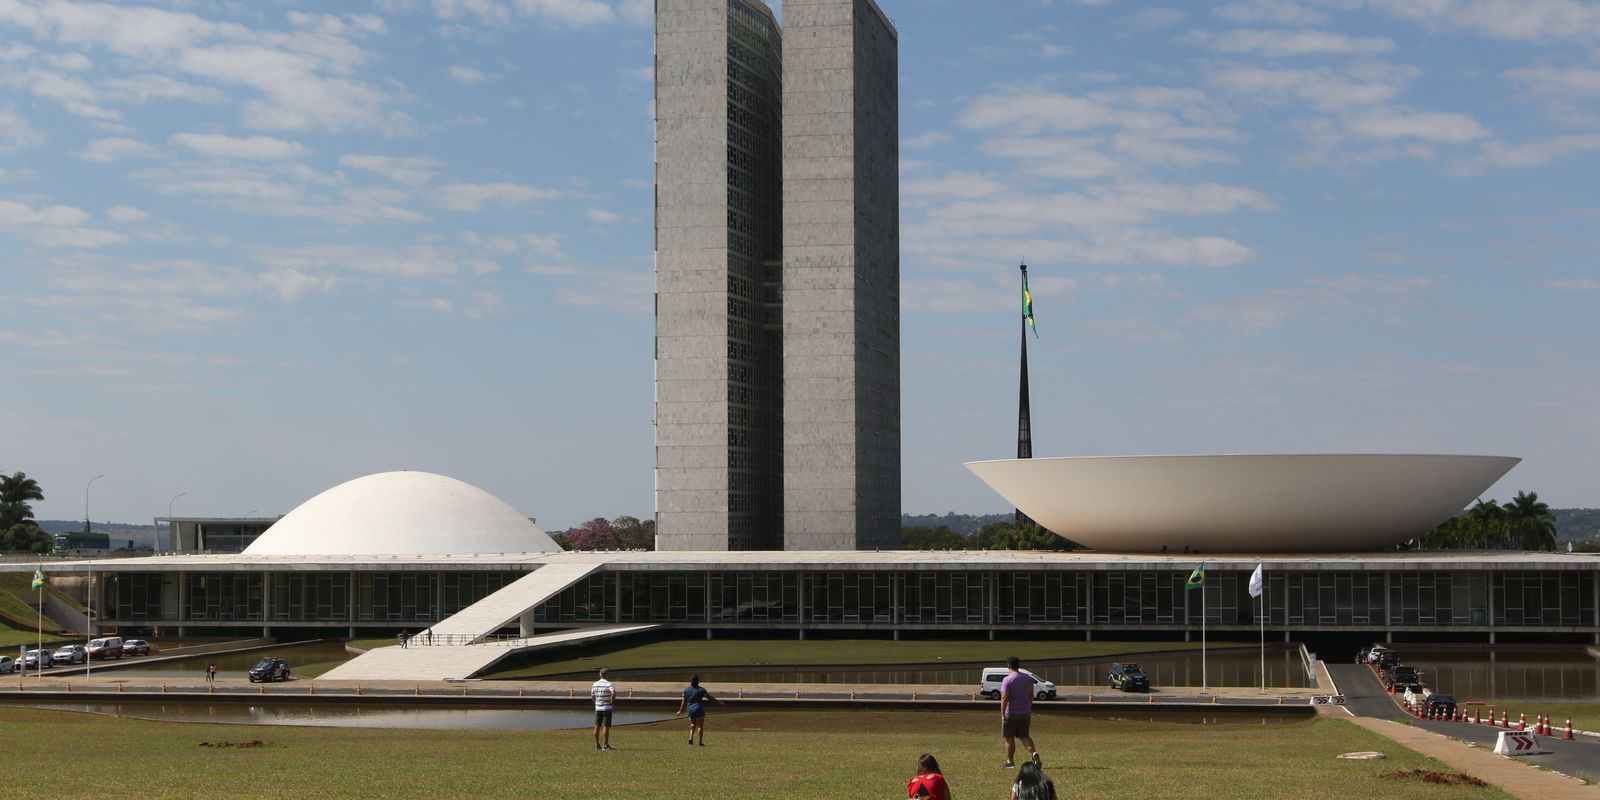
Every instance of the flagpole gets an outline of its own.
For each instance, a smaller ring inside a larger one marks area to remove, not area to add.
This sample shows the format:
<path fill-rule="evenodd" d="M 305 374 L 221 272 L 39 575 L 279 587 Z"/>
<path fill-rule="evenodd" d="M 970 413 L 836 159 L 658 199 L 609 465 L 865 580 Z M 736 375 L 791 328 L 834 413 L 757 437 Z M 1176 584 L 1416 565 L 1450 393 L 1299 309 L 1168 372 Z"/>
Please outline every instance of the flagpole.
<path fill-rule="evenodd" d="M 1206 630 L 1207 624 L 1206 615 L 1206 590 L 1202 575 L 1202 583 L 1200 587 L 1202 599 L 1202 693 L 1208 688 Z"/>
<path fill-rule="evenodd" d="M 86 613 L 87 626 L 85 652 L 85 678 L 92 676 L 92 666 L 89 654 L 89 644 L 92 640 L 94 635 L 93 626 L 93 606 L 94 594 L 91 564 L 86 566 L 88 578 Z"/>
<path fill-rule="evenodd" d="M 44 582 L 40 580 L 38 590 L 38 618 L 36 631 L 37 635 L 37 645 L 38 655 L 36 677 L 42 678 L 45 657 L 42 646 L 42 598 Z M 40 561 L 36 569 L 36 576 L 42 576 L 42 561 Z"/>
<path fill-rule="evenodd" d="M 1267 690 L 1265 668 L 1264 629 L 1264 623 L 1265 591 L 1263 586 L 1263 593 L 1258 599 L 1258 619 L 1260 624 L 1261 638 L 1261 681 L 1262 693 L 1265 694 Z"/>

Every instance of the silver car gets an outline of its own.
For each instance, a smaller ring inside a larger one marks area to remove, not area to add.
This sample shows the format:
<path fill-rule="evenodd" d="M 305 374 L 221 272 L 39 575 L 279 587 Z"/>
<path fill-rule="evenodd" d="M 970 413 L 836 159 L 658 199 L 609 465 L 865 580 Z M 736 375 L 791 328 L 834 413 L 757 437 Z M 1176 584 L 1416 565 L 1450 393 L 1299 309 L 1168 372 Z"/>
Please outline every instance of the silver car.
<path fill-rule="evenodd" d="M 0 674 L 13 673 L 16 669 L 16 665 L 15 660 L 8 656 L 0 656 Z"/>
<path fill-rule="evenodd" d="M 32 670 L 41 668 L 41 662 L 43 667 L 53 667 L 54 663 L 51 652 L 37 649 L 27 650 L 25 655 L 24 664 L 25 668 Z"/>
<path fill-rule="evenodd" d="M 70 644 L 61 647 L 52 654 L 52 658 L 55 663 L 70 664 L 81 664 L 87 661 L 87 653 L 84 645 Z"/>

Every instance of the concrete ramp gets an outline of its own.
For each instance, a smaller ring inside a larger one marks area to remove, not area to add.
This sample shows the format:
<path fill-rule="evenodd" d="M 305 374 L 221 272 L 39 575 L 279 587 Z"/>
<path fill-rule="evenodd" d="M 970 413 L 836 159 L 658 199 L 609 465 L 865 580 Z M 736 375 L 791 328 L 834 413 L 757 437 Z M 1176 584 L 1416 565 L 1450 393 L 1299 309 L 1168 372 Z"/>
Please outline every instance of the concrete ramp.
<path fill-rule="evenodd" d="M 547 564 L 539 568 L 439 622 L 412 639 L 413 643 L 426 646 L 475 644 L 480 638 L 493 634 L 501 628 L 518 620 L 524 612 L 530 611 L 575 583 L 600 569 L 600 564 Z"/>
<path fill-rule="evenodd" d="M 601 626 L 577 629 L 519 639 L 499 640 L 468 645 L 388 646 L 371 650 L 320 676 L 317 680 L 363 681 L 431 681 L 467 678 L 488 668 L 507 656 L 551 648 L 593 642 L 642 632 L 661 627 L 654 624 Z"/>

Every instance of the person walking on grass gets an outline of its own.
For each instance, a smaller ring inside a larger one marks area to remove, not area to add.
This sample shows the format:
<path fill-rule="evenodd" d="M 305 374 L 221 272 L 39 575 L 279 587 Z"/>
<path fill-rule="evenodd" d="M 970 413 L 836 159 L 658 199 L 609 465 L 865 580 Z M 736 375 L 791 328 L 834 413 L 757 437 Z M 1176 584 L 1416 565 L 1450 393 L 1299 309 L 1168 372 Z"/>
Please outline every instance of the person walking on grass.
<path fill-rule="evenodd" d="M 722 700 L 712 697 L 700 684 L 700 675 L 693 675 L 689 686 L 683 691 L 683 698 L 675 717 L 680 717 L 687 713 L 690 723 L 689 744 L 695 746 L 698 733 L 698 745 L 704 747 L 704 740 L 706 703 L 709 701 L 723 704 Z"/>
<path fill-rule="evenodd" d="M 208 664 L 206 672 L 206 678 L 208 684 L 214 683 L 217 672 L 217 667 L 214 662 Z"/>
<path fill-rule="evenodd" d="M 590 690 L 595 709 L 595 722 L 594 731 L 595 749 L 607 751 L 614 749 L 609 745 L 609 734 L 611 730 L 616 693 L 614 685 L 607 678 L 608 669 L 600 668 L 598 672 L 598 679 L 592 685 Z"/>
<path fill-rule="evenodd" d="M 919 759 L 916 769 L 916 774 L 907 784 L 908 798 L 925 798 L 929 800 L 951 800 L 952 794 L 935 757 L 931 754 L 925 753 Z"/>
<path fill-rule="evenodd" d="M 1015 739 L 1020 738 L 1030 753 L 1032 762 L 1037 766 L 1041 761 L 1031 736 L 1031 709 L 1035 682 L 1029 673 L 1021 671 L 1019 657 L 1009 657 L 1007 664 L 1009 673 L 1002 683 L 1000 701 L 1002 725 L 1002 736 L 1005 744 L 1006 758 L 1003 768 L 1014 768 Z"/>

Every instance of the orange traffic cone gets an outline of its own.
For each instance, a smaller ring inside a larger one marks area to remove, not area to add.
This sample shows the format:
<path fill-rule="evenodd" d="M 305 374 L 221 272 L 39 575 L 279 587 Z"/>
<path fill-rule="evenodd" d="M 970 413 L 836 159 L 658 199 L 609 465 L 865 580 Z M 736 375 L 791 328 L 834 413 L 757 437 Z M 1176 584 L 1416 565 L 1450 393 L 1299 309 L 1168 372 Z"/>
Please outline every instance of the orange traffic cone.
<path fill-rule="evenodd" d="M 1566 723 L 1565 731 L 1563 737 L 1564 740 L 1574 740 L 1571 720 L 1568 716 Z"/>
<path fill-rule="evenodd" d="M 1520 731 L 1527 731 L 1526 721 L 1526 717 L 1525 713 L 1519 713 L 1519 724 L 1517 730 Z"/>
<path fill-rule="evenodd" d="M 1475 707 L 1474 711 L 1472 723 L 1476 725 L 1482 725 L 1481 714 L 1481 710 Z"/>
<path fill-rule="evenodd" d="M 1508 714 L 1506 710 L 1502 708 L 1501 713 L 1501 721 L 1500 725 L 1502 729 L 1509 729 L 1510 727 L 1508 719 Z"/>

